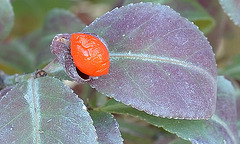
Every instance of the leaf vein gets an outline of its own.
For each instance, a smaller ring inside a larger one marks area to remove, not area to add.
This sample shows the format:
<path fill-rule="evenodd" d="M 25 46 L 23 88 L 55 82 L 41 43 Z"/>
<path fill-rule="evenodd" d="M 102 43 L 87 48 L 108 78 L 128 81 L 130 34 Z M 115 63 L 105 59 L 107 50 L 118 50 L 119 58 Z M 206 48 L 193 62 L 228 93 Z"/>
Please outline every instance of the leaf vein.
<path fill-rule="evenodd" d="M 171 58 L 157 56 L 144 54 L 136 54 L 130 53 L 132 54 L 126 53 L 110 53 L 110 60 L 112 61 L 118 59 L 129 59 L 138 60 L 154 62 L 168 63 L 176 65 L 179 65 L 196 71 L 200 72 L 200 73 L 205 75 L 210 78 L 212 82 L 215 82 L 215 78 L 206 70 L 189 62 L 179 60 Z"/>

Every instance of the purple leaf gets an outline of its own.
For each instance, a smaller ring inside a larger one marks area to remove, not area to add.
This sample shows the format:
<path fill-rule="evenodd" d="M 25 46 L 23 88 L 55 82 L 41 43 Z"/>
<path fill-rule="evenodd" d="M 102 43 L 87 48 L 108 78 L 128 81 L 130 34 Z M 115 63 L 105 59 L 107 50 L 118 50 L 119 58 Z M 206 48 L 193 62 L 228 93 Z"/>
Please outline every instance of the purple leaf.
<path fill-rule="evenodd" d="M 217 99 L 216 111 L 214 116 L 211 119 L 214 123 L 222 125 L 219 128 L 222 133 L 226 132 L 228 142 L 226 143 L 230 143 L 237 144 L 238 142 L 238 134 L 237 123 L 236 96 L 234 88 L 231 83 L 230 81 L 226 80 L 223 76 L 219 76 L 218 79 Z"/>
<path fill-rule="evenodd" d="M 45 35 L 61 33 L 71 33 L 76 32 L 82 30 L 85 26 L 85 24 L 79 20 L 79 18 L 70 12 L 66 10 L 62 9 L 54 9 L 50 11 L 46 17 L 45 23 L 43 28 L 43 32 Z"/>
<path fill-rule="evenodd" d="M 238 127 L 238 132 L 239 142 L 240 140 L 240 89 L 238 85 L 236 88 L 235 86 L 236 94 L 236 100 L 237 112 L 237 116 L 238 118 L 237 117 L 238 121 L 237 123 Z"/>
<path fill-rule="evenodd" d="M 11 29 L 12 29 L 14 22 L 14 14 L 11 4 L 12 3 L 8 0 L 1 0 L 0 3 L 0 41 L 1 41 L 9 34 Z"/>
<path fill-rule="evenodd" d="M 238 119 L 240 123 L 240 91 L 238 91 L 238 94 L 236 98 L 237 109 Z M 240 129 L 239 128 L 239 130 L 240 130 Z"/>
<path fill-rule="evenodd" d="M 100 92 L 119 101 L 131 106 L 139 110 L 143 110 L 149 114 L 165 117 L 172 118 L 199 119 L 209 119 L 212 115 L 215 109 L 217 84 L 216 85 L 217 73 L 216 64 L 211 47 L 206 39 L 196 26 L 191 23 L 170 8 L 162 5 L 147 3 L 142 3 L 125 6 L 112 11 L 97 19 L 82 31 L 94 33 L 100 36 L 107 42 L 110 55 L 110 67 L 109 74 L 90 81 L 91 86 L 95 88 Z"/>
<path fill-rule="evenodd" d="M 76 32 L 82 30 L 85 26 L 85 24 L 81 21 L 74 14 L 67 10 L 61 9 L 52 9 L 47 15 L 44 24 L 42 32 L 42 38 L 38 40 L 36 52 L 38 54 L 37 57 L 38 61 L 37 61 L 40 66 L 45 64 L 51 61 L 53 57 L 49 50 L 49 45 L 51 44 L 52 40 L 56 34 L 61 33 L 69 33 Z"/>
<path fill-rule="evenodd" d="M 79 76 L 79 72 L 78 72 L 76 67 L 73 61 L 73 59 L 70 52 L 70 46 L 69 48 L 71 34 L 67 34 L 67 33 L 65 34 L 59 34 L 55 36 L 53 40 L 50 48 L 52 53 L 56 55 L 57 59 L 61 65 L 65 68 L 66 72 L 70 78 L 80 83 L 82 83 L 89 80 L 91 79 L 87 76 L 86 79 L 83 78 Z"/>
<path fill-rule="evenodd" d="M 202 32 L 206 33 L 205 34 L 210 32 L 210 31 L 213 27 L 215 25 L 215 21 L 214 20 L 199 4 L 196 0 L 156 0 L 125 0 L 124 5 L 126 5 L 132 3 L 147 2 L 152 2 L 164 5 L 168 5 L 169 6 L 173 9 L 181 14 L 181 16 L 185 17 L 186 18 L 190 21 L 194 22 L 194 24 L 196 24 Z"/>
<path fill-rule="evenodd" d="M 224 143 L 229 144 L 238 144 L 237 118 L 235 92 L 233 87 L 231 83 L 223 77 L 219 75 L 218 80 L 217 105 L 216 110 L 212 118 L 208 120 L 179 120 L 163 118 L 152 116 L 145 113 L 137 110 L 118 102 L 114 101 L 113 99 L 108 101 L 103 107 L 99 108 L 102 111 L 119 114 L 122 114 L 134 116 L 146 121 L 151 124 L 155 126 L 164 128 L 168 132 L 175 134 L 179 137 L 190 141 L 195 144 L 220 144 Z"/>
<path fill-rule="evenodd" d="M 117 122 L 111 114 L 105 112 L 97 111 L 91 111 L 90 113 L 93 120 L 94 128 L 95 126 L 98 137 L 98 142 L 101 144 L 123 144 L 123 140 L 121 136 L 121 134 L 118 128 L 119 128 L 119 126 Z"/>
<path fill-rule="evenodd" d="M 97 143 L 97 137 L 95 128 L 92 124 L 93 122 L 82 100 L 78 98 L 76 94 L 74 94 L 70 88 L 66 86 L 60 81 L 54 78 L 45 77 L 35 79 L 31 78 L 27 81 L 18 84 L 4 96 L 0 100 L 0 144 L 21 143 L 61 143 L 74 144 L 78 143 L 93 144 Z"/>
<path fill-rule="evenodd" d="M 14 86 L 8 86 L 2 89 L 0 89 L 0 99 L 2 99 L 2 97 L 8 93 L 13 87 Z"/>
<path fill-rule="evenodd" d="M 240 26 L 240 15 L 239 17 L 240 13 L 240 0 L 219 0 L 219 2 L 224 10 L 230 18 L 236 25 Z"/>

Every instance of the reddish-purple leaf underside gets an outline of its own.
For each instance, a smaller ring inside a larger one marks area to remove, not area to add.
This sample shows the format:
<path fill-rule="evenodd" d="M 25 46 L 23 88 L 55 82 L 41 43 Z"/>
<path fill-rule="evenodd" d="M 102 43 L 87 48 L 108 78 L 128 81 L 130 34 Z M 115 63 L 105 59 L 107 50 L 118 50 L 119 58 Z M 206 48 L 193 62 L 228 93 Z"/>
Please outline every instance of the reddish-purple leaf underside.
<path fill-rule="evenodd" d="M 138 3 L 115 9 L 96 20 L 82 31 L 96 34 L 103 38 L 107 43 L 110 55 L 110 69 L 108 74 L 89 81 L 90 85 L 95 88 L 100 92 L 121 102 L 148 113 L 157 116 L 172 118 L 199 119 L 207 119 L 211 117 L 214 112 L 216 103 L 217 77 L 217 72 L 215 59 L 211 47 L 201 31 L 192 23 L 167 6 L 149 3 Z M 65 67 L 67 72 L 71 78 L 79 82 L 84 81 L 78 75 L 70 54 L 69 41 L 70 34 L 57 35 L 53 41 L 51 48 L 52 52 L 56 55 L 60 63 Z"/>
<path fill-rule="evenodd" d="M 70 39 L 71 35 L 69 34 L 59 34 L 54 37 L 54 38 L 51 45 L 51 52 L 56 55 L 57 59 L 61 65 L 65 68 L 66 72 L 69 76 L 69 77 L 78 82 L 81 83 L 86 82 L 84 81 L 89 80 L 89 78 L 84 79 L 80 77 L 78 73 L 75 65 L 72 58 L 69 45 L 70 43 Z"/>
<path fill-rule="evenodd" d="M 91 86 L 110 97 L 111 97 L 126 104 L 153 115 L 171 118 L 202 119 L 206 119 L 211 117 L 215 109 L 216 95 L 216 83 L 217 75 L 216 64 L 211 47 L 206 39 L 196 26 L 167 6 L 148 3 L 139 3 L 116 9 L 95 20 L 92 24 L 85 28 L 82 32 L 91 32 L 101 36 L 107 42 L 110 55 L 110 67 L 109 74 L 90 81 Z"/>

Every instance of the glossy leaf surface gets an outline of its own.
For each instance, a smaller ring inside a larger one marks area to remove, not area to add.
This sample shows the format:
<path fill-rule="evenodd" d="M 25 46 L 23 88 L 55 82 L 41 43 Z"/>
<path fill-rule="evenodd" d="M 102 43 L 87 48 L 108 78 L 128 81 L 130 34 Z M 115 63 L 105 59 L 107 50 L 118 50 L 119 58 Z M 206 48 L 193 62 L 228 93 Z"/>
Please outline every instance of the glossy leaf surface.
<path fill-rule="evenodd" d="M 95 126 L 98 137 L 98 142 L 101 144 L 123 144 L 123 140 L 121 136 L 121 134 L 119 130 L 119 126 L 117 122 L 111 114 L 105 112 L 97 111 L 91 111 L 90 114 L 93 120 L 94 128 Z"/>
<path fill-rule="evenodd" d="M 93 122 L 86 108 L 83 104 L 83 101 L 76 96 L 72 91 L 60 81 L 56 79 L 48 77 L 44 77 L 35 79 L 31 78 L 27 81 L 18 84 L 4 96 L 0 100 L 0 143 L 34 143 L 43 144 L 64 143 L 73 144 L 80 143 L 93 144 L 97 143 L 96 138 L 97 140 L 96 130 L 92 124 Z"/>
<path fill-rule="evenodd" d="M 240 0 L 219 0 L 219 1 L 222 6 L 222 7 L 226 13 L 230 18 L 236 25 L 240 26 L 240 16 L 239 18 L 240 12 Z"/>
<path fill-rule="evenodd" d="M 11 2 L 8 0 L 0 0 L 0 42 L 8 35 L 13 26 L 14 22 L 14 15 L 12 5 L 11 7 Z"/>
<path fill-rule="evenodd" d="M 229 81 L 222 77 L 218 77 L 218 83 L 217 104 L 216 111 L 212 118 L 208 120 L 178 120 L 162 118 L 152 116 L 145 113 L 137 110 L 118 102 L 111 100 L 104 106 L 100 109 L 103 111 L 120 114 L 124 114 L 134 116 L 146 121 L 149 123 L 158 127 L 162 127 L 166 130 L 177 135 L 182 138 L 196 144 L 209 143 L 225 143 L 238 144 L 237 120 L 236 106 L 235 93 L 233 87 Z"/>
<path fill-rule="evenodd" d="M 109 74 L 102 76 L 97 79 L 92 79 L 90 82 L 91 86 L 95 88 L 100 92 L 119 101 L 152 115 L 173 118 L 200 119 L 207 119 L 211 117 L 215 109 L 216 95 L 216 80 L 217 76 L 215 59 L 211 47 L 206 39 L 196 26 L 191 23 L 170 8 L 162 5 L 147 3 L 140 3 L 126 6 L 118 9 L 115 9 L 96 20 L 82 31 L 95 33 L 103 38 L 108 45 L 110 56 L 110 67 Z"/>

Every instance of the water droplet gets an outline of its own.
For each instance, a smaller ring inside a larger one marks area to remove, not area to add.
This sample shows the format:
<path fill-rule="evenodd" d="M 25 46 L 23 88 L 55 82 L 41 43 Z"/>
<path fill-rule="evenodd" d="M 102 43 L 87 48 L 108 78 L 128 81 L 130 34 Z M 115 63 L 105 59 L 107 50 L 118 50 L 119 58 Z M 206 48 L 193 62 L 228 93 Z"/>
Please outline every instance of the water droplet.
<path fill-rule="evenodd" d="M 82 109 L 86 111 L 87 109 L 88 108 L 84 105 L 83 104 Z"/>

